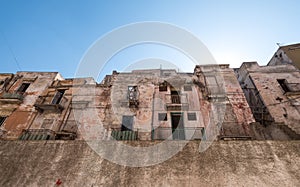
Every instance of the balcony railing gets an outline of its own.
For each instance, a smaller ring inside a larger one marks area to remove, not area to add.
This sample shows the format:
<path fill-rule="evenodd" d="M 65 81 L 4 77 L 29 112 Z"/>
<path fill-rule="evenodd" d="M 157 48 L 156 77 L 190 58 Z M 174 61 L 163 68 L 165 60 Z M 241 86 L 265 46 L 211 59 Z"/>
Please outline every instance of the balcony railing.
<path fill-rule="evenodd" d="M 180 95 L 174 94 L 167 94 L 165 95 L 166 105 L 166 110 L 173 110 L 177 111 L 184 110 L 188 110 L 189 104 L 188 106 L 188 102 L 187 95 L 185 94 L 178 94 Z"/>
<path fill-rule="evenodd" d="M 69 100 L 65 97 L 62 97 L 59 103 L 58 104 L 54 104 L 50 102 L 47 102 L 45 101 L 46 97 L 39 97 L 35 104 L 34 105 L 38 110 L 43 111 L 48 111 L 61 112 L 64 108 L 64 104 Z"/>
<path fill-rule="evenodd" d="M 137 132 L 133 131 L 117 131 L 115 130 L 111 132 L 111 136 L 116 140 L 137 140 Z"/>
<path fill-rule="evenodd" d="M 48 140 L 55 139 L 55 132 L 49 129 L 27 129 L 26 131 L 25 129 L 19 139 L 22 140 Z"/>
<path fill-rule="evenodd" d="M 19 104 L 23 101 L 24 96 L 23 95 L 18 93 L 13 93 L 5 92 L 1 95 L 0 100 L 0 102 L 4 104 L 4 103 Z"/>
<path fill-rule="evenodd" d="M 26 131 L 25 129 L 19 138 L 21 140 L 74 140 L 76 137 L 76 133 L 74 132 L 56 132 L 50 129 L 27 129 Z"/>

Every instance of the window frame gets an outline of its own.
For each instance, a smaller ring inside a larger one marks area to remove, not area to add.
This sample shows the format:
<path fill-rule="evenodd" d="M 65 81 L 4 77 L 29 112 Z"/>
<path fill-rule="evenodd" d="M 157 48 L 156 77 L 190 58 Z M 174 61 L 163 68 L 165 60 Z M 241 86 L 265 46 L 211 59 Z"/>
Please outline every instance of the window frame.
<path fill-rule="evenodd" d="M 189 112 L 188 111 L 187 116 L 188 121 L 197 121 L 197 116 L 196 112 Z"/>

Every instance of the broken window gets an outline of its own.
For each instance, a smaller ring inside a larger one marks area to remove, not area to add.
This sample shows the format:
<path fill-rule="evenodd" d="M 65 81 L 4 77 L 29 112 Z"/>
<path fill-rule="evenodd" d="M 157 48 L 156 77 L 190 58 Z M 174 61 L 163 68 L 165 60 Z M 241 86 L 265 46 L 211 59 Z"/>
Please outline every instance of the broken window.
<path fill-rule="evenodd" d="M 128 96 L 129 100 L 136 100 L 137 98 L 137 86 L 128 86 Z"/>
<path fill-rule="evenodd" d="M 54 97 L 53 98 L 52 102 L 50 103 L 53 104 L 59 104 L 65 92 L 65 90 L 58 90 Z"/>
<path fill-rule="evenodd" d="M 7 117 L 0 116 L 0 125 L 1 127 L 4 123 Z"/>
<path fill-rule="evenodd" d="M 159 85 L 159 91 L 167 91 L 167 83 L 165 82 L 161 83 Z"/>
<path fill-rule="evenodd" d="M 196 115 L 196 113 L 190 113 L 186 114 L 188 115 L 188 120 L 191 121 L 196 121 L 197 120 Z"/>
<path fill-rule="evenodd" d="M 21 85 L 16 92 L 20 94 L 24 94 L 27 89 L 30 85 L 30 83 L 22 83 Z"/>
<path fill-rule="evenodd" d="M 192 91 L 192 86 L 190 85 L 184 85 L 184 91 Z"/>
<path fill-rule="evenodd" d="M 139 103 L 138 102 L 138 95 L 137 86 L 128 86 L 128 93 L 129 105 L 130 107 L 134 106 L 132 107 L 137 107 Z"/>
<path fill-rule="evenodd" d="M 158 120 L 161 121 L 167 121 L 167 113 L 159 113 L 158 116 Z"/>
<path fill-rule="evenodd" d="M 277 79 L 277 81 L 283 90 L 284 92 L 288 92 L 291 90 L 288 88 L 288 84 L 286 80 L 287 79 Z"/>
<path fill-rule="evenodd" d="M 123 116 L 122 121 L 121 131 L 132 131 L 133 129 L 133 116 Z"/>

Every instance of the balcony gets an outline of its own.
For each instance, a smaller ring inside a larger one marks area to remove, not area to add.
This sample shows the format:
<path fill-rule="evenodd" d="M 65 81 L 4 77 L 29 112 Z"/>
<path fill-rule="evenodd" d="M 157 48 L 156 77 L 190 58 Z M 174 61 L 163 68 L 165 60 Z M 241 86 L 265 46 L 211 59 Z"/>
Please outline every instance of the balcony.
<path fill-rule="evenodd" d="M 133 131 L 117 131 L 115 130 L 111 132 L 111 136 L 116 140 L 137 140 L 137 132 Z"/>
<path fill-rule="evenodd" d="M 60 112 L 64 109 L 64 104 L 69 100 L 65 97 L 62 97 L 60 101 L 56 103 L 54 102 L 48 102 L 46 101 L 46 97 L 39 97 L 34 105 L 35 106 L 37 110 L 41 111 L 45 111 Z"/>
<path fill-rule="evenodd" d="M 155 140 L 186 140 L 203 139 L 204 133 L 204 128 L 202 127 L 185 127 L 181 129 L 177 128 L 178 129 L 173 129 L 169 127 L 158 127 L 152 130 L 152 139 Z"/>
<path fill-rule="evenodd" d="M 23 95 L 18 93 L 13 93 L 5 92 L 1 95 L 0 99 L 0 103 L 3 104 L 18 104 L 22 103 L 24 97 Z"/>
<path fill-rule="evenodd" d="M 26 129 L 28 130 L 24 130 L 19 139 L 22 140 L 51 140 L 55 139 L 55 132 L 49 129 Z"/>
<path fill-rule="evenodd" d="M 52 130 L 48 129 L 27 129 L 26 131 L 25 129 L 19 138 L 21 140 L 73 140 L 77 137 L 75 132 L 56 132 Z"/>
<path fill-rule="evenodd" d="M 189 107 L 187 99 L 187 95 L 185 94 L 174 95 L 170 94 L 166 94 L 165 96 L 166 102 L 166 110 L 171 111 L 175 111 L 188 110 Z"/>

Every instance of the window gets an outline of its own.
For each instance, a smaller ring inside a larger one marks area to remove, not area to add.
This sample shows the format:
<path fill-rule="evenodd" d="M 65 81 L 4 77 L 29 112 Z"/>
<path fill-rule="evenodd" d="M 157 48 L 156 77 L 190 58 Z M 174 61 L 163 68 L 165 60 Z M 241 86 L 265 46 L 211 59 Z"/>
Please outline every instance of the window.
<path fill-rule="evenodd" d="M 1 115 L 0 120 L 0 125 L 1 127 L 4 123 L 7 117 L 2 117 Z"/>
<path fill-rule="evenodd" d="M 133 129 L 133 116 L 123 116 L 122 121 L 121 131 L 132 131 Z"/>
<path fill-rule="evenodd" d="M 287 85 L 287 83 L 286 79 L 277 79 L 277 81 L 283 90 L 285 92 L 289 92 L 290 90 Z"/>
<path fill-rule="evenodd" d="M 159 113 L 158 116 L 158 120 L 161 121 L 167 121 L 167 113 Z"/>
<path fill-rule="evenodd" d="M 30 85 L 30 83 L 22 83 L 22 85 L 18 88 L 17 93 L 24 94 L 27 89 Z"/>
<path fill-rule="evenodd" d="M 173 90 L 175 91 L 171 91 L 171 102 L 175 104 L 181 104 L 180 91 Z"/>
<path fill-rule="evenodd" d="M 192 86 L 190 85 L 184 85 L 184 91 L 192 91 Z"/>
<path fill-rule="evenodd" d="M 50 103 L 53 104 L 59 104 L 65 92 L 65 90 L 58 90 L 54 97 L 53 98 L 52 102 Z"/>
<path fill-rule="evenodd" d="M 128 86 L 128 99 L 131 100 L 136 100 L 137 98 L 137 86 Z"/>
<path fill-rule="evenodd" d="M 167 91 L 167 83 L 165 82 L 161 83 L 159 85 L 159 91 Z"/>
<path fill-rule="evenodd" d="M 188 115 L 188 120 L 191 121 L 196 121 L 197 120 L 196 117 L 196 113 L 190 113 L 186 114 Z"/>

